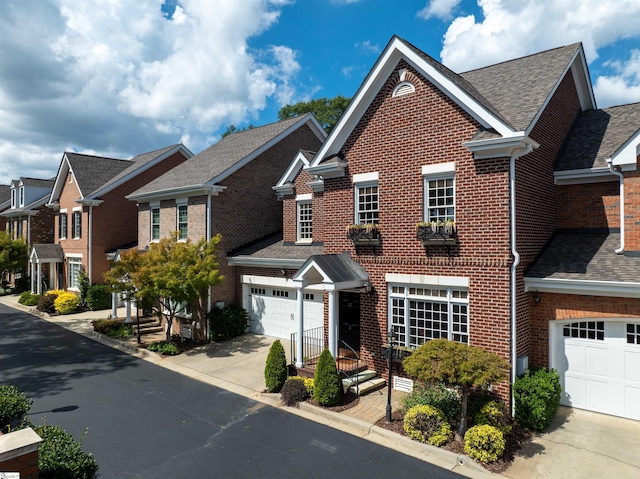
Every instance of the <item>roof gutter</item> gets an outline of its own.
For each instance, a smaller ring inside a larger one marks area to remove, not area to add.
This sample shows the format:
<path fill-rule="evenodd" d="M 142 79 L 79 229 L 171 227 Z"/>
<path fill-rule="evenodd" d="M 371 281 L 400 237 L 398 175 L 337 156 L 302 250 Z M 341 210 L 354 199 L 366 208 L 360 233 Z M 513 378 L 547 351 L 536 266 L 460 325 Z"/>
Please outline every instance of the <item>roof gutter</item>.
<path fill-rule="evenodd" d="M 620 201 L 619 199 L 620 209 L 620 247 L 614 251 L 617 254 L 623 254 L 625 247 L 625 231 L 624 224 L 625 226 L 624 217 L 625 219 L 624 210 L 624 175 L 619 171 L 618 167 L 615 167 L 611 158 L 606 158 L 605 162 L 606 161 L 609 167 L 609 171 L 613 174 L 619 177 L 619 193 Z"/>

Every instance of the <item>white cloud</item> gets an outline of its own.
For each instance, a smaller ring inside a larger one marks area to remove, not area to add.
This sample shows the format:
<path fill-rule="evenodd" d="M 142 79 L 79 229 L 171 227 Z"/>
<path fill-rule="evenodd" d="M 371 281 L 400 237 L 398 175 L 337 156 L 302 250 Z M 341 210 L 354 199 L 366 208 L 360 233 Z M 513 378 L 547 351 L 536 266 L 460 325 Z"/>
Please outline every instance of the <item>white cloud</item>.
<path fill-rule="evenodd" d="M 436 17 L 444 20 L 448 20 L 452 18 L 454 9 L 460 2 L 460 0 L 432 0 L 427 3 L 425 7 L 417 13 L 417 16 L 426 19 Z"/>
<path fill-rule="evenodd" d="M 239 123 L 257 115 L 272 96 L 281 104 L 296 95 L 292 80 L 300 70 L 295 51 L 285 46 L 272 46 L 263 51 L 251 50 L 248 41 L 276 24 L 282 7 L 290 2 L 286 0 L 245 0 L 238 2 L 223 0 L 181 0 L 169 21 L 161 12 L 162 0 L 109 1 L 97 0 L 43 0 L 39 2 L 5 0 L 0 18 L 0 52 L 0 61 L 0 182 L 40 171 L 47 177 L 55 173 L 64 149 L 73 149 L 125 157 L 187 139 L 189 148 L 196 152 L 210 144 L 212 132 L 226 124 Z"/>
<path fill-rule="evenodd" d="M 477 0 L 482 11 L 483 19 L 479 20 L 473 15 L 456 17 L 445 34 L 441 56 L 444 64 L 456 71 L 464 71 L 555 47 L 582 41 L 589 61 L 596 59 L 600 48 L 621 39 L 637 37 L 640 31 L 637 26 L 640 22 L 640 3 L 636 0 L 564 0 L 560 2 L 525 0 L 514 2 L 510 0 Z"/>
<path fill-rule="evenodd" d="M 355 44 L 356 48 L 363 50 L 367 52 L 376 53 L 376 54 L 380 52 L 380 46 L 377 44 L 373 44 L 368 40 L 365 41 L 360 43 L 361 42 L 359 42 Z"/>
<path fill-rule="evenodd" d="M 632 102 L 640 102 L 640 50 L 632 50 L 629 59 L 623 62 L 619 61 L 613 61 L 605 62 L 602 66 L 608 66 L 617 74 L 599 76 L 596 80 L 594 87 L 595 94 L 598 100 L 598 106 L 603 107 Z"/>

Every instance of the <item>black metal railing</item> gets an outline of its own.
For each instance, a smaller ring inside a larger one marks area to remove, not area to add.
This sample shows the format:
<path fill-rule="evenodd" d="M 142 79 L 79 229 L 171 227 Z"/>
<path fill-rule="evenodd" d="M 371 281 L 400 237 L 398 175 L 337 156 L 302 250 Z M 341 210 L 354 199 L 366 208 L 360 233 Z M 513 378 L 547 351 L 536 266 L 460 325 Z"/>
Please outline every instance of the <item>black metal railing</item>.
<path fill-rule="evenodd" d="M 338 367 L 339 374 L 347 378 L 354 375 L 353 371 L 355 370 L 355 378 L 356 395 L 359 396 L 359 380 L 358 376 L 360 371 L 359 363 L 360 359 L 360 355 L 350 346 L 344 340 L 339 340 L 340 346 L 338 350 L 337 359 L 336 363 Z M 344 369 L 341 365 L 347 362 L 352 363 L 355 361 L 355 368 Z M 349 355 L 341 354 L 343 350 L 349 351 Z"/>
<path fill-rule="evenodd" d="M 315 364 L 325 347 L 324 334 L 324 326 L 303 331 L 302 341 L 303 351 L 303 361 L 304 365 Z M 291 357 L 294 364 L 297 359 L 297 333 L 292 333 L 290 337 Z"/>

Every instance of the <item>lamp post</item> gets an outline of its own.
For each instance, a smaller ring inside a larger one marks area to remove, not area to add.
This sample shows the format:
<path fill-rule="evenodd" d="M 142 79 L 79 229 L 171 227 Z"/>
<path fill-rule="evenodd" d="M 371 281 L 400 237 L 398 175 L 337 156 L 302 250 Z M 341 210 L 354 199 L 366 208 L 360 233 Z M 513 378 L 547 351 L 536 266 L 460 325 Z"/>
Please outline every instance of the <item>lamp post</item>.
<path fill-rule="evenodd" d="M 386 412 L 386 422 L 391 422 L 392 418 L 391 394 L 392 388 L 392 372 L 393 350 L 393 345 L 395 338 L 393 330 L 389 330 L 387 334 L 388 346 L 388 364 L 389 368 L 388 373 L 388 394 Z"/>

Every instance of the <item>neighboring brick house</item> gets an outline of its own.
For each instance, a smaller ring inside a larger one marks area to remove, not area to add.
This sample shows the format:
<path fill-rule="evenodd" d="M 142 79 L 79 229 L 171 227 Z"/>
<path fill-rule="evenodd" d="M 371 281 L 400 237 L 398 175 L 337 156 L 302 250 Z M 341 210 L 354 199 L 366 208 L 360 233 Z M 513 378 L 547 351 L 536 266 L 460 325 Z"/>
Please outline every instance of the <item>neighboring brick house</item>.
<path fill-rule="evenodd" d="M 563 388 L 562 404 L 640 420 L 640 207 L 638 162 L 640 149 L 640 102 L 598 110 L 585 111 L 580 116 L 555 167 L 554 176 L 558 194 L 558 232 L 533 267 L 527 272 L 524 282 L 530 297 L 531 337 L 529 354 L 532 364 L 552 366 L 559 371 Z"/>
<path fill-rule="evenodd" d="M 318 149 L 327 135 L 312 114 L 278 122 L 229 135 L 179 166 L 127 196 L 128 199 L 138 203 L 138 248 L 143 249 L 150 244 L 178 231 L 181 239 L 209 239 L 219 233 L 222 239 L 218 246 L 219 272 L 226 278 L 221 284 L 212 288 L 210 302 L 223 303 L 233 302 L 236 297 L 233 266 L 227 263 L 227 253 L 240 247 L 282 231 L 282 209 L 271 189 L 296 153 L 301 149 Z"/>
<path fill-rule="evenodd" d="M 390 330 L 401 347 L 413 348 L 431 339 L 442 337 L 489 349 L 511 361 L 513 378 L 527 366 L 559 366 L 548 359 L 550 319 L 591 317 L 594 306 L 572 316 L 543 314 L 544 296 L 527 292 L 539 288 L 524 272 L 543 267 L 534 263 L 557 232 L 565 228 L 589 228 L 575 216 L 587 205 L 581 194 L 589 198 L 596 228 L 615 228 L 617 184 L 597 183 L 617 178 L 601 165 L 581 166 L 577 176 L 553 171 L 570 152 L 572 142 L 584 149 L 602 147 L 602 156 L 618 154 L 628 163 L 626 194 L 632 202 L 637 148 L 638 106 L 620 107 L 619 122 L 602 120 L 616 117 L 615 109 L 597 110 L 582 45 L 577 43 L 457 75 L 398 36 L 394 36 L 353 98 L 351 104 L 317 153 L 298 155 L 274 189 L 283 200 L 284 239 L 236 252 L 231 262 L 237 266 L 237 282 L 243 285 L 243 303 L 263 326 L 254 326 L 287 338 L 292 333 L 299 335 L 318 325 L 317 293 L 322 293 L 326 344 L 335 356 L 346 342 L 368 366 L 387 376 L 382 350 Z M 633 365 L 626 391 L 639 399 L 640 351 L 636 345 L 629 352 Z M 612 298 L 590 299 L 608 316 L 623 314 L 618 308 L 608 309 Z M 623 216 L 627 218 L 627 250 L 637 230 L 629 205 Z M 598 118 L 612 130 L 613 140 L 590 130 Z M 303 341 L 296 341 L 296 364 L 304 364 Z M 627 256 L 625 270 L 638 277 L 634 259 Z M 508 382 L 495 388 L 507 400 L 510 392 Z M 344 231 L 352 224 L 373 225 L 365 230 Z M 429 224 L 418 239 L 417 222 Z M 594 185 L 560 186 L 563 180 Z M 285 308 L 271 296 L 288 297 Z M 640 337 L 638 321 L 631 321 L 635 336 Z M 449 235 L 446 223 L 454 221 L 455 234 Z M 432 221 L 440 221 L 435 235 L 429 226 Z M 633 318 L 636 310 L 629 305 L 625 312 Z M 638 414 L 607 410 L 628 417 Z"/>
<path fill-rule="evenodd" d="M 193 154 L 181 143 L 136 156 L 129 160 L 124 160 L 86 155 L 69 152 L 64 153 L 47 206 L 55 213 L 55 235 L 50 242 L 34 244 L 31 254 L 32 291 L 40 293 L 42 289 L 42 276 L 47 273 L 51 279 L 46 287 L 77 290 L 78 273 L 82 268 L 87 274 L 91 284 L 103 284 L 103 274 L 109 269 L 108 252 L 137 241 L 137 207 L 126 200 L 125 196 L 190 158 Z"/>
<path fill-rule="evenodd" d="M 10 208 L 11 204 L 10 199 L 10 193 L 11 185 L 0 185 L 0 231 L 6 231 L 6 218 L 1 214 L 5 211 Z"/>

